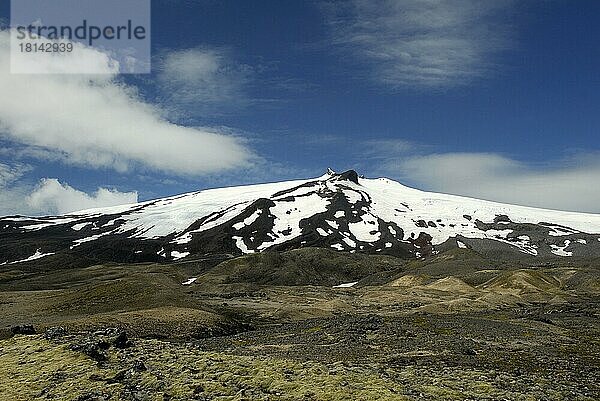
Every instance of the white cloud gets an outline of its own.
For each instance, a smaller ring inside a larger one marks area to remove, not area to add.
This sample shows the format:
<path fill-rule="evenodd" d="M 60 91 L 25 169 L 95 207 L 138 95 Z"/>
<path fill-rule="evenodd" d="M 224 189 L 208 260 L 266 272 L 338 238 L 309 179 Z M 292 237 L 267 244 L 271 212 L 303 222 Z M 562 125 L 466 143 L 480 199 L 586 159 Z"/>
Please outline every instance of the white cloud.
<path fill-rule="evenodd" d="M 326 6 L 335 44 L 351 50 L 355 56 L 370 66 L 373 79 L 393 89 L 401 87 L 447 87 L 466 83 L 487 73 L 494 68 L 494 55 L 509 46 L 509 36 L 507 26 L 501 22 L 501 16 L 511 2 L 507 0 L 486 1 L 472 0 L 402 0 L 353 0 L 346 2 L 333 2 Z"/>
<path fill-rule="evenodd" d="M 418 156 L 400 156 L 396 158 L 390 156 L 380 167 L 381 171 L 422 188 L 435 191 L 468 196 L 502 202 L 555 209 L 600 213 L 600 153 L 579 154 L 568 159 L 546 163 L 545 166 L 534 166 L 492 153 L 444 153 Z"/>
<path fill-rule="evenodd" d="M 101 207 L 106 207 L 134 203 L 138 202 L 138 196 L 137 192 L 120 192 L 114 189 L 98 188 L 94 194 L 88 194 L 76 189 L 66 184 L 61 183 L 56 179 L 45 178 L 41 180 L 37 187 L 26 197 L 26 203 L 30 208 L 38 213 L 49 214 L 62 214 L 79 210 Z"/>
<path fill-rule="evenodd" d="M 198 48 L 187 49 L 169 52 L 158 62 L 158 83 L 162 91 L 165 103 L 196 112 L 221 114 L 225 108 L 240 107 L 249 101 L 244 92 L 245 87 L 249 80 L 253 70 L 248 66 L 235 63 L 229 52 L 222 49 Z"/>
<path fill-rule="evenodd" d="M 112 206 L 137 202 L 138 198 L 137 192 L 120 192 L 114 189 L 99 188 L 92 194 L 88 194 L 72 187 L 67 184 L 60 183 L 57 179 L 45 178 L 40 180 L 36 186 L 29 185 L 23 181 L 22 177 L 33 168 L 29 165 L 0 163 L 0 216 L 18 214 L 25 215 L 58 214 L 90 208 Z"/>
<path fill-rule="evenodd" d="M 9 35 L 7 31 L 0 32 L 0 133 L 11 140 L 32 147 L 32 154 L 41 154 L 67 163 L 96 168 L 110 168 L 121 171 L 140 165 L 151 170 L 181 175 L 198 175 L 218 172 L 224 170 L 252 165 L 255 157 L 240 138 L 214 130 L 181 126 L 171 123 L 163 118 L 164 111 L 139 99 L 136 95 L 134 89 L 119 82 L 108 64 L 105 75 L 91 76 L 68 74 L 40 75 L 17 75 L 9 73 Z M 54 60 L 53 67 L 57 71 L 70 69 L 69 64 Z"/>

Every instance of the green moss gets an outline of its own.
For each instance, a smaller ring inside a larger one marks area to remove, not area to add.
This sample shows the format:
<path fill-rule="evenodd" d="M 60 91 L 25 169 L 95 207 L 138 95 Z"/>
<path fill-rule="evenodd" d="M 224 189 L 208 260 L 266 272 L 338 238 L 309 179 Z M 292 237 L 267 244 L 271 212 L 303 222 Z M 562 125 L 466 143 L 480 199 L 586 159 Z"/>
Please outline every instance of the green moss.
<path fill-rule="evenodd" d="M 306 333 L 313 333 L 317 332 L 322 331 L 322 327 L 318 326 L 314 326 L 316 327 L 312 327 L 306 330 Z"/>
<path fill-rule="evenodd" d="M 108 393 L 116 400 L 120 399 L 124 385 L 120 383 L 107 385 L 105 380 L 115 376 L 118 371 L 130 368 L 134 359 L 144 359 L 148 371 L 138 372 L 130 371 L 128 380 L 146 391 L 151 400 L 162 400 L 165 393 L 171 395 L 173 400 L 188 400 L 196 391 L 217 400 L 233 400 L 242 399 L 241 394 L 257 398 L 272 395 L 282 400 L 297 400 L 308 396 L 316 400 L 402 400 L 407 399 L 396 394 L 396 384 L 375 374 L 359 373 L 346 370 L 331 374 L 326 366 L 318 363 L 303 363 L 274 358 L 237 356 L 220 353 L 209 353 L 183 347 L 170 347 L 159 341 L 149 340 L 138 340 L 138 344 L 143 342 L 143 347 L 139 348 L 140 355 L 126 354 L 132 350 L 110 350 L 109 368 L 99 368 L 95 362 L 82 354 L 69 350 L 67 346 L 51 343 L 38 336 L 17 336 L 1 342 L 0 367 L 0 400 L 29 400 L 45 394 L 59 400 L 71 400 L 94 391 Z"/>
<path fill-rule="evenodd" d="M 452 329 L 450 328 L 436 328 L 434 329 L 435 333 L 445 335 L 452 335 L 456 332 Z"/>
<path fill-rule="evenodd" d="M 213 400 L 249 400 L 253 399 L 302 400 L 407 400 L 405 393 L 422 394 L 421 398 L 454 400 L 469 399 L 511 399 L 515 395 L 496 385 L 494 376 L 477 369 L 450 368 L 438 370 L 425 367 L 406 366 L 398 368 L 388 367 L 383 371 L 379 365 L 355 365 L 339 362 L 330 364 L 308 361 L 303 362 L 275 357 L 234 355 L 223 352 L 204 352 L 193 345 L 152 340 L 135 339 L 135 346 L 122 350 L 110 348 L 108 361 L 102 367 L 83 354 L 69 350 L 68 346 L 47 341 L 40 335 L 30 336 L 17 336 L 0 342 L 0 400 L 29 400 L 44 397 L 60 400 L 73 400 L 91 393 L 104 393 L 111 400 L 127 399 L 127 388 L 134 388 L 151 401 L 162 401 L 167 394 L 175 401 L 193 399 L 197 395 Z M 524 363 L 521 355 L 515 355 L 512 360 L 506 357 L 505 366 L 517 363 L 520 368 L 530 363 Z M 107 379 L 114 378 L 117 372 L 127 372 L 125 379 L 112 384 L 107 384 Z M 142 371 L 132 369 L 134 361 L 142 360 L 147 369 Z M 564 394 L 545 391 L 545 395 L 553 395 L 552 399 L 567 399 Z M 539 383 L 544 388 L 553 386 L 551 382 Z M 527 388 L 518 394 L 525 397 Z"/>
<path fill-rule="evenodd" d="M 63 400 L 77 399 L 77 395 L 87 391 L 102 391 L 107 385 L 102 382 L 90 380 L 90 376 L 111 377 L 117 372 L 109 369 L 101 371 L 95 362 L 82 354 L 68 350 L 66 346 L 54 344 L 37 337 L 16 336 L 0 342 L 0 399 L 17 401 L 22 400 L 30 400 L 40 396 L 53 397 Z M 113 389 L 120 389 L 120 384 L 114 384 Z"/>
<path fill-rule="evenodd" d="M 421 316 L 416 315 L 412 317 L 412 324 L 422 328 L 426 328 L 431 327 L 431 322 L 422 316 Z"/>

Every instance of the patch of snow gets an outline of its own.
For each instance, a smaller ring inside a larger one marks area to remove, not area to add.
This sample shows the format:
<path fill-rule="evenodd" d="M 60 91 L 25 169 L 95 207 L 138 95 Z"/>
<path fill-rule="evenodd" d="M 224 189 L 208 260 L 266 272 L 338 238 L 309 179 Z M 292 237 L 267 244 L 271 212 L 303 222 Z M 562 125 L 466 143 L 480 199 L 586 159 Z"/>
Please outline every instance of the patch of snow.
<path fill-rule="evenodd" d="M 188 232 L 172 240 L 170 243 L 175 244 L 186 244 L 188 243 L 192 240 L 192 236 L 190 232 Z"/>
<path fill-rule="evenodd" d="M 344 250 L 344 249 L 343 245 L 339 244 L 334 244 L 330 246 L 332 247 L 330 248 L 333 248 L 337 250 L 341 250 L 340 251 Z"/>
<path fill-rule="evenodd" d="M 175 260 L 181 259 L 186 257 L 190 255 L 190 252 L 181 252 L 174 250 L 175 251 L 171 251 L 171 257 Z"/>
<path fill-rule="evenodd" d="M 464 249 L 468 249 L 467 245 L 462 242 L 458 240 L 456 241 L 458 246 L 458 247 Z"/>
<path fill-rule="evenodd" d="M 322 236 L 327 238 L 328 234 L 325 230 L 320 227 L 315 230 Z"/>
<path fill-rule="evenodd" d="M 561 256 L 572 256 L 572 252 L 568 251 L 566 251 L 566 248 L 570 246 L 571 241 L 569 240 L 565 240 L 562 247 L 557 245 L 551 244 L 550 246 L 552 250 L 551 252 L 556 255 Z"/>
<path fill-rule="evenodd" d="M 47 227 L 64 224 L 72 223 L 77 221 L 80 219 L 74 218 L 53 217 L 48 220 L 37 219 L 40 223 L 24 226 L 19 228 L 28 231 L 36 231 Z"/>
<path fill-rule="evenodd" d="M 109 221 L 103 225 L 102 224 L 103 229 L 104 227 L 113 226 L 116 222 L 116 221 L 120 219 L 121 218 L 115 218 L 117 219 L 113 219 Z"/>
<path fill-rule="evenodd" d="M 113 232 L 105 232 L 103 233 L 84 238 L 75 240 L 71 246 L 70 245 L 70 249 L 74 249 L 74 248 L 79 246 L 84 243 L 94 241 L 104 236 L 111 234 Z"/>
<path fill-rule="evenodd" d="M 42 253 L 40 249 L 36 250 L 35 254 L 29 257 L 24 259 L 11 262 L 4 262 L 3 265 L 6 264 L 14 264 L 36 260 L 48 256 L 55 254 L 56 253 Z"/>
<path fill-rule="evenodd" d="M 341 218 L 345 216 L 345 212 L 343 211 L 336 211 L 334 215 L 335 218 Z"/>
<path fill-rule="evenodd" d="M 357 284 L 359 282 L 357 281 L 358 282 L 353 282 L 340 284 L 333 287 L 334 288 L 350 288 Z"/>
<path fill-rule="evenodd" d="M 353 248 L 357 247 L 356 246 L 356 242 L 351 239 L 347 237 L 342 238 L 342 240 L 348 245 Z"/>
<path fill-rule="evenodd" d="M 193 277 L 181 283 L 183 285 L 190 285 L 196 281 L 197 279 L 197 277 Z"/>
<path fill-rule="evenodd" d="M 248 249 L 247 245 L 245 243 L 243 238 L 239 236 L 232 236 L 232 239 L 236 241 L 236 244 L 237 248 L 245 254 L 253 253 L 256 251 Z"/>
<path fill-rule="evenodd" d="M 530 254 L 536 256 L 538 255 L 537 245 L 531 244 L 529 235 L 522 235 L 515 238 L 518 240 L 513 240 L 509 242 L 512 245 L 518 247 L 521 252 Z"/>
<path fill-rule="evenodd" d="M 362 221 L 355 223 L 349 223 L 348 225 L 351 232 L 356 239 L 360 241 L 367 242 L 374 242 L 380 239 L 381 234 L 379 231 L 379 227 L 377 219 L 373 215 L 369 214 L 364 214 Z M 373 231 L 377 231 L 372 234 Z"/>
<path fill-rule="evenodd" d="M 562 236 L 574 234 L 579 232 L 579 231 L 564 227 L 546 224 L 544 225 L 550 229 L 549 234 L 551 236 Z"/>
<path fill-rule="evenodd" d="M 261 215 L 262 211 L 261 209 L 257 209 L 257 210 L 241 222 L 239 222 L 233 225 L 233 229 L 239 230 L 244 227 L 250 225 L 256 221 L 260 215 Z"/>
<path fill-rule="evenodd" d="M 359 201 L 363 200 L 363 197 L 361 193 L 357 190 L 343 190 L 343 193 L 347 199 L 350 204 L 354 204 Z"/>
<path fill-rule="evenodd" d="M 326 220 L 326 221 L 332 228 L 337 229 L 339 228 L 339 224 L 338 223 L 334 221 Z"/>
<path fill-rule="evenodd" d="M 325 212 L 330 202 L 329 199 L 324 198 L 314 193 L 308 196 L 298 197 L 294 199 L 293 204 L 295 208 L 289 215 L 285 212 L 289 210 L 291 202 L 281 201 L 275 201 L 275 205 L 269 208 L 271 214 L 275 217 L 274 221 L 273 232 L 276 233 L 272 241 L 264 242 L 257 247 L 258 250 L 263 250 L 274 245 L 286 242 L 299 236 L 303 233 L 300 228 L 300 221 L 316 214 Z"/>
<path fill-rule="evenodd" d="M 82 223 L 79 223 L 72 226 L 71 228 L 76 231 L 80 231 L 83 228 L 92 223 L 86 222 Z"/>

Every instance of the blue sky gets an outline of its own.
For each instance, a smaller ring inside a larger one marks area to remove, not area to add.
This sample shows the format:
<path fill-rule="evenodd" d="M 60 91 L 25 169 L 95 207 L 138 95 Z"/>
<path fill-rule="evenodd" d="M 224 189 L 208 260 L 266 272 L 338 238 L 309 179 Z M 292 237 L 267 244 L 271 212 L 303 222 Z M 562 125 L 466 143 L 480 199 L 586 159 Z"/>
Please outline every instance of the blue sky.
<path fill-rule="evenodd" d="M 320 176 L 328 166 L 338 170 L 353 168 L 367 176 L 386 176 L 419 188 L 520 204 L 600 213 L 600 150 L 598 138 L 600 95 L 600 4 L 596 1 L 441 1 L 429 0 L 324 2 L 314 1 L 156 1 L 152 1 L 152 75 L 116 75 L 100 83 L 102 90 L 122 100 L 123 125 L 118 118 L 105 128 L 122 132 L 109 139 L 81 140 L 96 135 L 87 133 L 104 127 L 114 105 L 101 105 L 98 122 L 93 109 L 76 101 L 79 92 L 95 95 L 85 82 L 72 82 L 72 92 L 40 80 L 41 89 L 53 88 L 54 92 L 34 90 L 78 116 L 90 115 L 69 138 L 70 128 L 36 113 L 38 132 L 25 132 L 18 119 L 23 115 L 10 91 L 22 91 L 15 77 L 0 78 L 0 159 L 0 213 L 56 213 L 78 208 L 154 198 L 211 187 Z M 149 141 L 137 141 L 129 137 L 125 122 L 135 121 L 142 104 L 156 117 L 142 124 Z M 7 20 L 10 12 L 5 1 L 0 6 L 0 18 Z"/>

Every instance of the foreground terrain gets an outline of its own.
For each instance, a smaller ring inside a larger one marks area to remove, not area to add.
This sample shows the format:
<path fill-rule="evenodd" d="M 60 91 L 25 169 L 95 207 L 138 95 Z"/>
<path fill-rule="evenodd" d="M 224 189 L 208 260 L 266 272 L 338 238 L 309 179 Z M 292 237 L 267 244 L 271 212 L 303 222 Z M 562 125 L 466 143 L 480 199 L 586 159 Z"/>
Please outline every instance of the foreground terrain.
<path fill-rule="evenodd" d="M 406 260 L 384 255 L 361 255 L 311 248 L 281 252 L 270 252 L 234 258 L 204 258 L 172 264 L 105 264 L 79 268 L 59 269 L 34 263 L 5 266 L 0 273 L 0 400 L 58 399 L 81 400 L 251 400 L 419 399 L 600 400 L 600 278 L 598 260 L 556 259 L 535 262 L 489 259 L 469 249 L 452 249 L 423 260 Z"/>

